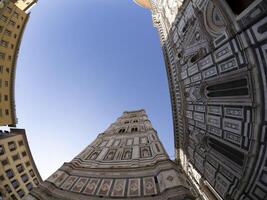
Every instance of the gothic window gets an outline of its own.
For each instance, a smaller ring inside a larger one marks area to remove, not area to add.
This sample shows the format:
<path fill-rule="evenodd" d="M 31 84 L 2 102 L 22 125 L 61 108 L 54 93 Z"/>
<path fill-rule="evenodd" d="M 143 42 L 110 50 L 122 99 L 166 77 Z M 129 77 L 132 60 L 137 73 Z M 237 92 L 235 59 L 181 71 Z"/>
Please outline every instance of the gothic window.
<path fill-rule="evenodd" d="M 123 129 L 121 129 L 120 128 L 119 133 L 124 133 L 125 131 L 124 127 Z"/>
<path fill-rule="evenodd" d="M 248 6 L 256 0 L 226 0 L 226 1 L 231 9 L 232 9 L 233 13 L 238 15 L 244 10 L 248 7 L 250 7 Z"/>
<path fill-rule="evenodd" d="M 133 120 L 133 123 L 137 123 L 139 121 L 137 120 Z"/>
<path fill-rule="evenodd" d="M 137 132 L 138 130 L 138 128 L 134 127 L 131 129 L 131 132 Z"/>
<path fill-rule="evenodd" d="M 209 146 L 218 152 L 232 161 L 240 166 L 243 166 L 244 160 L 244 154 L 241 152 L 215 139 L 211 138 L 209 138 L 209 143 L 208 141 Z"/>
<path fill-rule="evenodd" d="M 130 121 L 125 121 L 124 124 L 128 124 L 129 122 Z"/>
<path fill-rule="evenodd" d="M 149 148 L 141 148 L 141 157 L 144 158 L 151 157 L 151 154 Z"/>
<path fill-rule="evenodd" d="M 249 94 L 248 83 L 247 79 L 243 78 L 242 79 L 229 81 L 227 82 L 210 85 L 211 86 L 206 87 L 206 94 L 208 98 L 221 97 L 227 97 L 244 96 L 248 96 Z"/>
<path fill-rule="evenodd" d="M 130 149 L 126 149 L 128 150 L 125 150 L 123 157 L 124 160 L 128 160 L 132 158 L 132 151 Z"/>

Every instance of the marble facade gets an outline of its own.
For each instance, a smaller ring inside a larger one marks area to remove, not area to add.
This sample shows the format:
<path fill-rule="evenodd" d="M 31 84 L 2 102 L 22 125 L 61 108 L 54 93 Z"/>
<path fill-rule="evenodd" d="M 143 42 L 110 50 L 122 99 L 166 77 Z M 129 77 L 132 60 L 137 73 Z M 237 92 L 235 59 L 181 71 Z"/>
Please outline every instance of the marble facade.
<path fill-rule="evenodd" d="M 267 199 L 267 133 L 266 129 L 267 125 L 267 35 L 267 1 L 263 0 L 173 0 L 136 0 L 138 4 L 151 10 L 153 23 L 159 34 L 166 66 L 172 105 L 174 132 L 174 138 L 176 146 L 176 157 L 180 162 L 184 171 L 191 180 L 192 186 L 199 194 L 199 198 L 206 199 L 260 200 Z"/>
<path fill-rule="evenodd" d="M 154 199 L 167 200 L 176 199 L 187 200 L 194 199 L 188 187 L 185 177 L 177 165 L 170 160 L 148 118 L 144 110 L 126 112 L 104 132 L 99 135 L 94 142 L 87 147 L 76 157 L 71 162 L 66 163 L 37 188 L 32 190 L 30 194 L 26 199 L 44 200 L 55 199 L 61 200 L 94 199 L 123 199 L 127 198 L 136 199 Z"/>

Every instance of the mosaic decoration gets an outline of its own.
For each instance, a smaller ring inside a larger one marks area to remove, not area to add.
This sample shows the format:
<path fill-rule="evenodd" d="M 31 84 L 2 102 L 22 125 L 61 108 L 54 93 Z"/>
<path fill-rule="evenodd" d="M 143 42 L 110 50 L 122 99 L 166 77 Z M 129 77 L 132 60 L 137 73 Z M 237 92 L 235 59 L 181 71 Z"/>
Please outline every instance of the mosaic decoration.
<path fill-rule="evenodd" d="M 60 186 L 68 176 L 65 172 L 61 171 L 59 171 L 55 172 L 52 176 L 49 177 L 47 181 L 54 183 L 56 186 Z"/>
<path fill-rule="evenodd" d="M 80 178 L 72 188 L 71 191 L 76 192 L 81 192 L 81 191 L 87 182 L 89 180 L 86 178 Z"/>
<path fill-rule="evenodd" d="M 103 179 L 99 188 L 98 195 L 101 196 L 108 196 L 111 186 L 113 180 L 111 179 Z"/>
<path fill-rule="evenodd" d="M 83 192 L 84 193 L 89 195 L 93 195 L 95 192 L 100 181 L 101 180 L 97 179 L 91 178 L 93 179 L 90 179 L 89 183 L 88 183 Z"/>
<path fill-rule="evenodd" d="M 153 195 L 157 193 L 156 185 L 155 184 L 154 177 L 148 177 L 150 178 L 145 178 L 143 179 L 144 189 L 144 195 Z"/>
<path fill-rule="evenodd" d="M 65 190 L 69 190 L 74 183 L 78 178 L 78 177 L 73 176 L 69 176 L 66 180 L 62 185 L 61 188 Z"/>
<path fill-rule="evenodd" d="M 133 197 L 142 195 L 141 194 L 141 190 L 140 179 L 129 179 L 128 192 L 128 196 Z"/>
<path fill-rule="evenodd" d="M 118 197 L 123 197 L 124 195 L 126 183 L 126 180 L 122 179 L 117 179 L 114 184 L 113 189 L 111 196 Z"/>

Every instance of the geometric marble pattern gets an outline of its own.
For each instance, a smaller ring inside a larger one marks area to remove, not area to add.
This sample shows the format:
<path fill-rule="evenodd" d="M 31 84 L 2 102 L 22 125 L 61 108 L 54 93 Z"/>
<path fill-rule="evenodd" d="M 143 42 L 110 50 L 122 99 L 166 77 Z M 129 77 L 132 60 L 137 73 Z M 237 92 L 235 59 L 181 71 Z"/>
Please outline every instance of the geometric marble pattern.
<path fill-rule="evenodd" d="M 87 200 L 103 198 L 104 199 L 114 198 L 119 199 L 131 198 L 146 199 L 153 196 L 159 199 L 172 198 L 182 199 L 186 197 L 191 200 L 193 197 L 189 189 L 184 176 L 179 170 L 179 166 L 169 160 L 168 156 L 149 120 L 144 110 L 124 112 L 122 116 L 106 130 L 102 133 L 88 146 L 70 162 L 66 163 L 41 185 L 30 193 L 26 200 L 34 197 L 40 200 L 45 200 L 61 198 L 71 200 L 83 199 Z"/>
<path fill-rule="evenodd" d="M 207 198 L 215 198 L 208 195 L 219 196 L 223 199 L 244 200 L 259 200 L 267 198 L 267 186 L 261 178 L 266 171 L 267 155 L 267 139 L 266 135 L 267 113 L 267 2 L 263 0 L 234 1 L 230 0 L 193 0 L 183 1 L 169 0 L 151 1 L 151 6 L 153 23 L 158 31 L 165 61 L 171 97 L 176 155 L 176 159 L 180 161 L 184 170 L 192 182 L 192 189 L 197 189 L 200 196 Z M 157 178 L 162 181 L 161 176 Z"/>

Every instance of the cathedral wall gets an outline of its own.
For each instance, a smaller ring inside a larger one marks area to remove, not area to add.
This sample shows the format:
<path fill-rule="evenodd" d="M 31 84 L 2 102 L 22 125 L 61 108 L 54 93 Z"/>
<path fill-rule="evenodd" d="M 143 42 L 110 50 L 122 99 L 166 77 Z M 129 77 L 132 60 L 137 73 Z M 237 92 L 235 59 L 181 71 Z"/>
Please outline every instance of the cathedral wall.
<path fill-rule="evenodd" d="M 184 170 L 190 178 L 193 184 L 206 199 L 210 198 L 210 194 L 216 199 L 232 199 L 245 200 L 266 198 L 267 188 L 266 128 L 267 114 L 266 110 L 267 100 L 266 71 L 267 55 L 267 19 L 266 15 L 267 5 L 266 1 L 261 0 L 251 1 L 242 1 L 206 0 L 186 0 L 180 6 L 178 1 L 166 1 L 152 1 L 152 15 L 154 26 L 158 29 L 162 46 L 169 82 L 172 105 L 176 151 L 177 158 L 181 163 Z"/>

